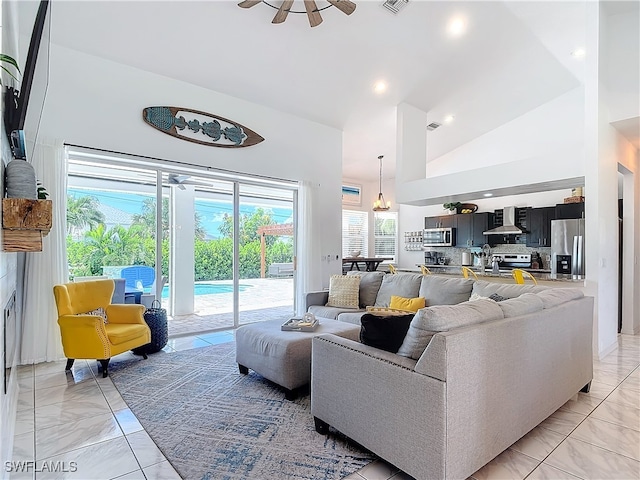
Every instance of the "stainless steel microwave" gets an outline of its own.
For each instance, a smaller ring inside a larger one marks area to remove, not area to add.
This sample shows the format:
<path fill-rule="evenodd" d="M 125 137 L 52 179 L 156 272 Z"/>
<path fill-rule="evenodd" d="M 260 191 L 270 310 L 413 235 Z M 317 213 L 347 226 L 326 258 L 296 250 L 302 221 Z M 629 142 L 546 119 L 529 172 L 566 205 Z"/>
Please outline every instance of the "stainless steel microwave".
<path fill-rule="evenodd" d="M 429 228 L 423 230 L 423 246 L 427 247 L 440 246 L 455 246 L 455 228 Z"/>

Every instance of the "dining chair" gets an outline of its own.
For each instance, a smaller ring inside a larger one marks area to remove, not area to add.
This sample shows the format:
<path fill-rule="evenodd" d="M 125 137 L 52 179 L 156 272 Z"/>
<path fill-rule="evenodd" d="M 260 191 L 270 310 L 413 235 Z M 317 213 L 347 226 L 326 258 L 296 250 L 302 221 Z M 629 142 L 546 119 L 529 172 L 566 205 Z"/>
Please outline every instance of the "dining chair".
<path fill-rule="evenodd" d="M 396 274 L 397 272 L 397 271 L 396 267 L 391 264 L 389 264 L 388 267 L 390 273 L 392 274 Z"/>
<path fill-rule="evenodd" d="M 524 284 L 525 282 L 525 277 L 529 278 L 533 281 L 534 285 L 537 285 L 537 282 L 534 276 L 529 272 L 525 270 L 519 269 L 513 269 L 512 271 L 512 275 L 517 285 L 518 284 Z"/>
<path fill-rule="evenodd" d="M 469 276 L 471 276 L 476 280 L 478 280 L 478 276 L 477 275 L 473 270 L 468 267 L 464 266 L 461 267 L 463 277 L 465 278 L 469 278 Z"/>
<path fill-rule="evenodd" d="M 431 271 L 424 265 L 420 265 L 420 267 L 422 275 L 426 275 L 431 274 Z"/>

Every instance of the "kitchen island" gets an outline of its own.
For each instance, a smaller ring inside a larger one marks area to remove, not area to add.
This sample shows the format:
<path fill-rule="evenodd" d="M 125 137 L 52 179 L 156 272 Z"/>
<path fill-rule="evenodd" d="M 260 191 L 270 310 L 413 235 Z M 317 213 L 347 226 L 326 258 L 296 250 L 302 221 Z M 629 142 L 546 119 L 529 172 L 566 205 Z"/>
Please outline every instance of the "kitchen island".
<path fill-rule="evenodd" d="M 570 275 L 552 274 L 550 270 L 524 268 L 522 269 L 531 273 L 541 285 L 548 285 L 574 287 L 584 286 L 585 278 L 574 278 Z M 491 267 L 487 267 L 483 273 L 481 267 L 470 266 L 469 268 L 476 273 L 479 279 L 500 283 L 515 283 L 512 274 L 512 269 L 500 269 L 498 274 L 492 273 Z M 432 274 L 439 275 L 454 276 L 458 277 L 462 276 L 461 265 L 426 265 Z M 400 272 L 420 273 L 420 264 L 416 264 L 416 268 L 398 268 Z"/>

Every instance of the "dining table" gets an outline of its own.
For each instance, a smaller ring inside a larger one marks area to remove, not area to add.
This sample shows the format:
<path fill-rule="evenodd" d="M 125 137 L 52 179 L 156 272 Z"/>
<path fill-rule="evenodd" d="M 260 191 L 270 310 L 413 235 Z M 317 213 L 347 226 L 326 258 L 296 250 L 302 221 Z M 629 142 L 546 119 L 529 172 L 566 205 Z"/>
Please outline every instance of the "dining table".
<path fill-rule="evenodd" d="M 394 260 L 392 257 L 346 257 L 342 259 L 343 266 L 343 270 L 351 271 L 355 269 L 355 270 L 362 271 L 361 266 L 363 266 L 365 271 L 376 271 L 381 262 Z"/>

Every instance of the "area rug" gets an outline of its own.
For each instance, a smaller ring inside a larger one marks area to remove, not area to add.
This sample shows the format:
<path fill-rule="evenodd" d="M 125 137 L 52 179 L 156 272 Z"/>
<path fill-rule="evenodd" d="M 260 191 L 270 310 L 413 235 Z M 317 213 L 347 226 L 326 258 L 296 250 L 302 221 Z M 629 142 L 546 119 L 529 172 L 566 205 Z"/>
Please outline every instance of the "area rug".
<path fill-rule="evenodd" d="M 324 436 L 315 432 L 309 394 L 294 401 L 287 401 L 281 389 L 252 371 L 247 375 L 239 374 L 235 360 L 235 342 L 230 342 L 214 346 L 172 353 L 158 352 L 146 360 L 114 363 L 110 370 L 111 379 L 127 404 L 165 456 L 183 478 L 212 480 L 323 479 L 340 479 L 358 470 L 373 460 L 374 455 L 358 446 L 336 432 Z"/>

